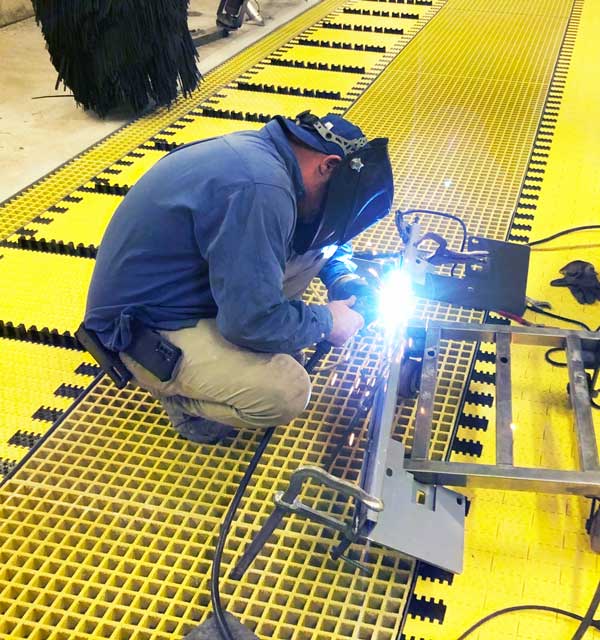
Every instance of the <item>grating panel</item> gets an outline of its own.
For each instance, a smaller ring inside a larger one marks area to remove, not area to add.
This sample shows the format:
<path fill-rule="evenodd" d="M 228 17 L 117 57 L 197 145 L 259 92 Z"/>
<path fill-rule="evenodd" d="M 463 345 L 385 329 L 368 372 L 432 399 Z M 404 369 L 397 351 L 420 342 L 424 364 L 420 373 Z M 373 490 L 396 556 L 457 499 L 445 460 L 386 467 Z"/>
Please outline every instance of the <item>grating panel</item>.
<path fill-rule="evenodd" d="M 16 325 L 23 323 L 26 327 L 35 325 L 39 328 L 45 327 L 72 332 L 78 327 L 84 312 L 86 295 L 94 264 L 90 259 L 5 248 L 0 248 L 0 318 Z"/>
<path fill-rule="evenodd" d="M 329 43 L 344 44 L 355 46 L 360 51 L 370 46 L 382 48 L 381 53 L 385 52 L 386 48 L 393 45 L 397 41 L 399 36 L 394 34 L 376 33 L 348 31 L 337 29 L 329 29 L 318 26 L 307 31 L 307 40 L 312 42 L 325 41 Z M 339 47 L 333 46 L 331 48 L 337 49 Z M 344 48 L 340 45 L 339 48 Z"/>
<path fill-rule="evenodd" d="M 82 630 L 95 637 L 167 638 L 187 631 L 207 614 L 209 569 L 218 525 L 257 440 L 257 435 L 243 430 L 232 447 L 200 447 L 174 436 L 159 406 L 144 393 L 129 389 L 119 392 L 103 383 L 83 401 L 23 469 L 16 480 L 6 484 L 2 492 L 0 600 L 4 604 L 0 633 L 16 633 L 17 609 L 26 621 L 38 622 L 49 640 Z M 231 598 L 231 609 L 263 637 L 292 638 L 298 627 L 318 638 L 351 637 L 361 628 L 360 637 L 395 638 L 399 623 L 397 613 L 405 596 L 413 564 L 398 555 L 370 548 L 363 558 L 375 572 L 369 580 L 329 560 L 317 527 L 293 520 L 280 545 L 270 545 L 270 556 L 261 558 L 242 583 L 224 582 L 223 593 Z M 225 561 L 231 564 L 269 511 L 273 484 L 286 480 L 298 464 L 318 461 L 326 438 L 316 427 L 292 427 L 279 433 L 246 499 L 245 515 L 236 523 Z M 326 505 L 332 498 L 327 491 L 316 487 L 309 493 L 318 505 Z M 62 591 L 70 595 L 59 604 L 49 594 Z M 103 615 L 82 615 L 92 606 Z M 19 596 L 20 608 L 8 600 Z M 100 635 L 108 628 L 116 635 Z"/>
<path fill-rule="evenodd" d="M 470 492 L 471 508 L 467 521 L 465 567 L 463 575 L 455 576 L 451 586 L 420 577 L 415 585 L 416 596 L 442 598 L 447 607 L 442 628 L 411 618 L 405 628 L 405 635 L 440 640 L 460 635 L 470 624 L 500 608 L 530 603 L 559 607 L 579 614 L 586 610 L 600 576 L 600 556 L 592 553 L 584 525 L 589 513 L 589 502 L 579 498 L 478 490 Z M 531 185 L 537 186 L 535 203 L 527 211 L 532 238 L 543 237 L 571 225 L 590 224 L 590 211 L 598 197 L 598 153 L 583 142 L 597 135 L 598 126 L 590 124 L 586 105 L 591 97 L 589 55 L 596 45 L 600 14 L 599 7 L 586 4 L 581 28 L 577 30 L 583 4 L 576 1 L 557 67 L 559 71 L 548 93 L 551 108 L 546 107 L 535 146 L 548 151 L 548 162 L 540 174 L 530 162 L 522 194 L 531 192 Z M 572 469 L 577 467 L 572 416 L 566 394 L 567 372 L 550 369 L 543 359 L 543 350 L 513 346 L 512 353 L 515 464 Z M 597 257 L 596 234 L 579 234 L 576 240 L 563 239 L 533 252 L 530 267 L 530 295 L 551 301 L 557 313 L 586 320 L 593 329 L 600 324 L 600 309 L 587 308 L 583 318 L 582 309 L 570 295 L 549 286 L 561 266 L 573 259 L 593 260 Z M 500 617 L 486 624 L 472 636 L 481 640 L 504 638 L 531 640 L 552 637 L 571 637 L 577 624 L 562 616 L 524 612 Z M 466 405 L 457 432 L 458 439 L 475 442 L 482 448 L 481 463 L 493 463 L 495 447 L 495 409 L 471 403 Z M 471 395 L 493 393 L 492 381 L 495 373 L 493 345 L 482 345 L 469 389 Z M 557 122 L 556 133 L 545 131 L 546 115 Z M 473 461 L 471 456 L 454 452 L 451 459 L 458 461 Z M 594 412 L 594 423 L 600 440 L 600 420 Z M 532 314 L 532 319 L 541 323 L 548 319 Z M 565 70 L 569 68 L 569 80 L 564 91 Z"/>
<path fill-rule="evenodd" d="M 330 63 L 333 59 L 330 51 L 316 47 L 300 46 L 288 45 L 280 49 L 280 51 L 273 54 L 271 58 L 312 63 Z M 335 50 L 335 61 L 340 64 L 355 66 L 364 66 L 368 72 L 380 61 L 381 57 L 380 53 L 349 50 Z"/>
<path fill-rule="evenodd" d="M 253 70 L 240 76 L 239 80 L 244 82 L 259 83 L 270 85 L 278 85 L 282 83 L 288 87 L 299 87 L 310 90 L 321 90 L 326 87 L 328 91 L 339 91 L 344 97 L 363 76 L 351 73 L 316 70 L 311 70 L 296 68 L 286 68 L 284 72 L 281 67 L 273 65 L 264 65 L 259 69 Z"/>
<path fill-rule="evenodd" d="M 132 185 L 161 158 L 167 153 L 165 152 L 138 148 L 135 152 L 136 155 L 127 154 L 125 157 L 108 167 L 106 171 L 103 171 L 98 174 L 98 178 L 103 179 L 107 179 L 112 182 L 116 182 L 123 185 Z"/>
<path fill-rule="evenodd" d="M 227 88 L 205 102 L 203 106 L 215 109 L 234 109 L 239 112 L 247 112 L 272 116 L 280 114 L 289 117 L 294 117 L 303 110 L 309 109 L 316 113 L 323 115 L 329 112 L 342 112 L 350 103 L 340 100 L 333 100 L 318 98 L 308 98 L 300 96 L 253 92 Z"/>
<path fill-rule="evenodd" d="M 21 232 L 8 237 L 8 241 L 16 241 L 22 235 L 34 235 L 36 239 L 61 240 L 66 243 L 71 242 L 75 244 L 93 245 L 98 246 L 108 223 L 116 209 L 123 200 L 122 196 L 91 194 L 79 191 L 79 202 L 59 202 L 60 211 L 48 211 L 42 214 L 43 222 L 32 222 L 23 226 Z M 114 179 L 121 180 L 120 176 L 112 175 Z"/>
<path fill-rule="evenodd" d="M 33 417 L 41 407 L 50 408 L 55 411 L 65 411 L 73 400 L 56 394 L 58 388 L 65 384 L 77 389 L 77 396 L 89 383 L 92 377 L 74 373 L 78 366 L 83 362 L 90 362 L 89 357 L 84 353 L 13 340 L 0 339 L 0 410 L 0 459 L 17 461 L 24 453 L 23 447 L 27 447 L 27 434 L 39 435 L 47 429 L 49 423 Z M 21 438 L 14 439 L 16 433 L 21 433 Z M 14 366 L 15 361 L 19 363 L 18 368 Z"/>

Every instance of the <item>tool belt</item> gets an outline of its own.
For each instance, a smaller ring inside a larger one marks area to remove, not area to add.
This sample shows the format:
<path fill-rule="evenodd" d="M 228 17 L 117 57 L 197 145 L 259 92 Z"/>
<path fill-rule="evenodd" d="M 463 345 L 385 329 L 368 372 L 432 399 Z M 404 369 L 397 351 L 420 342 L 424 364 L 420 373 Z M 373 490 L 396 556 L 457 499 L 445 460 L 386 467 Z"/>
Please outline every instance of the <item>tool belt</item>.
<path fill-rule="evenodd" d="M 139 323 L 134 324 L 131 343 L 124 352 L 162 382 L 171 380 L 182 355 L 182 351 L 157 332 Z M 124 388 L 132 377 L 131 373 L 122 362 L 117 352 L 107 349 L 102 343 L 95 332 L 84 327 L 83 322 L 74 334 L 83 347 L 87 350 L 101 368 L 113 381 L 118 388 Z"/>

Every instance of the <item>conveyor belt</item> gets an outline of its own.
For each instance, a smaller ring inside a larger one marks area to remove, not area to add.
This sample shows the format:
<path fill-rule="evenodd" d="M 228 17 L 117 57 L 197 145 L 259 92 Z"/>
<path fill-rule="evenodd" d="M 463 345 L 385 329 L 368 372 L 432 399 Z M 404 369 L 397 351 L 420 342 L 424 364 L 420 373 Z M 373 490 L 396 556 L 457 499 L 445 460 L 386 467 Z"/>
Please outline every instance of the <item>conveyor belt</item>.
<path fill-rule="evenodd" d="M 546 163 L 544 129 L 558 115 L 553 99 L 569 56 L 555 67 L 570 19 L 567 46 L 575 36 L 580 3 L 569 0 L 388 2 L 372 0 L 326 1 L 210 74 L 194 97 L 156 115 L 134 122 L 14 199 L 0 211 L 6 241 L 0 251 L 0 318 L 5 337 L 0 342 L 20 378 L 6 387 L 6 397 L 21 387 L 35 390 L 34 400 L 19 404 L 19 426 L 28 433 L 27 412 L 51 405 L 40 416 L 61 417 L 75 391 L 78 375 L 95 373 L 72 348 L 70 334 L 79 322 L 95 251 L 111 214 L 134 181 L 175 145 L 233 130 L 256 127 L 276 112 L 292 115 L 306 108 L 350 114 L 371 136 L 388 135 L 397 184 L 397 206 L 445 209 L 465 217 L 471 232 L 498 238 L 527 236 L 536 210 L 531 197 L 539 194 L 535 163 Z M 1 490 L 0 638 L 178 638 L 206 617 L 209 603 L 207 577 L 219 522 L 258 438 L 243 430 L 229 446 L 199 447 L 175 437 L 157 403 L 137 389 L 116 390 L 104 380 L 90 392 Z M 467 561 L 467 578 L 447 587 L 448 575 L 421 566 L 414 596 L 409 599 L 416 563 L 396 553 L 373 547 L 354 555 L 374 571 L 370 579 L 328 559 L 329 541 L 316 526 L 292 519 L 240 584 L 224 580 L 223 591 L 228 607 L 264 638 L 397 638 L 404 613 L 408 613 L 405 636 L 447 638 L 469 621 L 464 603 L 475 600 L 485 576 L 476 570 L 491 553 L 484 549 Z M 374 337 L 362 339 L 336 371 L 317 375 L 309 412 L 278 433 L 262 464 L 229 544 L 224 563 L 230 567 L 269 511 L 272 496 L 300 463 L 321 464 L 356 408 L 356 382 L 374 369 L 380 345 Z M 482 426 L 488 420 L 486 375 L 473 376 L 464 395 L 474 353 L 460 345 L 446 344 L 439 382 L 444 394 L 438 405 L 432 457 L 487 455 L 486 430 L 464 424 Z M 469 518 L 469 533 L 477 551 L 498 517 L 480 507 Z M 396 248 L 392 225 L 384 222 L 358 240 L 358 247 Z M 438 318 L 482 321 L 483 314 L 428 302 L 419 311 Z M 363 454 L 359 443 L 339 457 L 334 472 L 355 481 Z M 338 513 L 344 509 L 327 490 L 312 488 L 305 500 Z M 573 536 L 580 527 L 581 502 L 565 502 L 562 513 Z M 411 404 L 399 407 L 398 435 L 410 446 Z M 557 577 L 567 582 L 580 567 L 596 566 L 586 557 L 569 573 L 565 563 Z M 483 345 L 474 372 L 492 375 Z M 501 638 L 530 637 L 505 626 Z M 535 557 L 535 570 L 543 572 L 544 554 Z M 2 449 L 3 457 L 14 464 L 16 452 Z M 324 294 L 316 284 L 310 294 L 317 299 Z M 15 420 L 1 425 L 9 437 Z M 509 520 L 518 529 L 522 511 Z M 45 399 L 57 386 L 59 399 Z M 32 325 L 55 330 L 39 333 Z M 431 227 L 451 231 L 446 224 Z"/>

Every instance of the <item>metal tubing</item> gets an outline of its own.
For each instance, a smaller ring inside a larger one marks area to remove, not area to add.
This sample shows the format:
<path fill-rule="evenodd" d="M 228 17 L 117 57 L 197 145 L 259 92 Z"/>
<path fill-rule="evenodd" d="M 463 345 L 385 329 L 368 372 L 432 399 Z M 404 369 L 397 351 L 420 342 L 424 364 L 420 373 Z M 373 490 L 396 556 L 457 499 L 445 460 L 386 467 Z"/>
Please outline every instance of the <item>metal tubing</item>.
<path fill-rule="evenodd" d="M 362 471 L 361 484 L 366 493 L 381 500 L 383 493 L 384 476 L 387 467 L 386 463 L 389 444 L 393 432 L 401 367 L 401 362 L 404 350 L 402 344 L 390 365 L 386 385 L 378 390 L 373 406 L 373 413 L 369 429 L 369 440 Z M 369 520 L 377 521 L 377 512 L 370 509 L 367 515 Z"/>
<path fill-rule="evenodd" d="M 513 466 L 513 441 L 512 420 L 511 355 L 510 347 L 511 341 L 511 335 L 507 333 L 499 333 L 496 337 L 496 464 L 506 466 Z"/>
<path fill-rule="evenodd" d="M 495 465 L 482 465 L 471 463 L 456 463 L 452 462 L 408 459 L 404 462 L 406 471 L 413 473 L 417 480 L 429 484 L 439 484 L 451 486 L 509 490 L 532 491 L 546 493 L 581 495 L 589 497 L 600 497 L 600 471 L 589 471 L 585 472 L 521 467 L 499 467 Z"/>
<path fill-rule="evenodd" d="M 575 414 L 575 424 L 580 464 L 580 468 L 584 471 L 593 471 L 599 469 L 598 452 L 592 415 L 589 390 L 581 352 L 582 344 L 580 338 L 576 335 L 569 335 L 566 339 L 566 350 L 569 375 L 569 387 L 572 406 Z"/>
<path fill-rule="evenodd" d="M 424 337 L 425 333 L 435 328 L 441 329 L 441 339 L 471 341 L 494 342 L 497 335 L 504 334 L 511 334 L 513 344 L 521 344 L 533 346 L 556 347 L 564 348 L 566 336 L 573 335 L 577 337 L 582 341 L 582 347 L 586 350 L 594 350 L 598 345 L 600 338 L 598 333 L 586 331 L 574 331 L 548 327 L 520 327 L 496 325 L 479 325 L 472 323 L 462 323 L 435 321 L 425 323 L 412 323 L 408 329 L 409 335 L 420 334 Z"/>
<path fill-rule="evenodd" d="M 432 430 L 435 393 L 437 385 L 437 378 L 439 351 L 441 331 L 438 327 L 427 330 L 423 359 L 419 398 L 417 406 L 414 430 L 414 437 L 411 455 L 412 459 L 427 459 Z"/>

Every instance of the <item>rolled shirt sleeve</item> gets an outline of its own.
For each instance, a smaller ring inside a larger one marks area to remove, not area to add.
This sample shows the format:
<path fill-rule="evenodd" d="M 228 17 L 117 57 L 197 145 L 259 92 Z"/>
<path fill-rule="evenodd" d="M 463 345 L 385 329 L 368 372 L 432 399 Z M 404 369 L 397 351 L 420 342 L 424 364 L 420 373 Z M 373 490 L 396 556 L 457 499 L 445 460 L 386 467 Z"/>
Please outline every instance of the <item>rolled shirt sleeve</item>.
<path fill-rule="evenodd" d="M 226 209 L 222 223 L 208 244 L 206 254 L 209 267 L 210 287 L 218 309 L 216 320 L 219 331 L 229 341 L 239 346 L 257 351 L 273 353 L 291 353 L 322 340 L 330 333 L 332 325 L 331 313 L 326 306 L 287 300 L 283 294 L 283 279 L 288 250 L 293 232 L 295 204 L 289 193 L 279 187 L 257 183 L 244 185 L 233 190 L 226 196 Z"/>
<path fill-rule="evenodd" d="M 357 267 L 352 260 L 352 256 L 353 252 L 351 243 L 346 243 L 339 246 L 334 254 L 322 268 L 318 275 L 328 291 L 336 281 L 341 277 L 355 272 Z"/>

